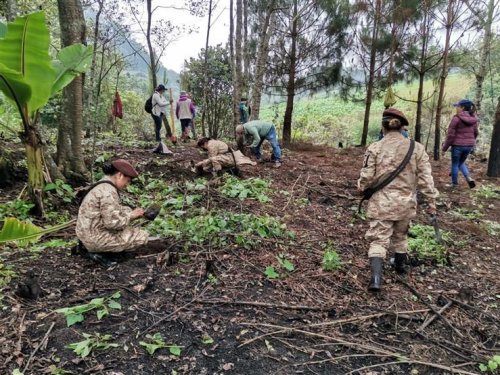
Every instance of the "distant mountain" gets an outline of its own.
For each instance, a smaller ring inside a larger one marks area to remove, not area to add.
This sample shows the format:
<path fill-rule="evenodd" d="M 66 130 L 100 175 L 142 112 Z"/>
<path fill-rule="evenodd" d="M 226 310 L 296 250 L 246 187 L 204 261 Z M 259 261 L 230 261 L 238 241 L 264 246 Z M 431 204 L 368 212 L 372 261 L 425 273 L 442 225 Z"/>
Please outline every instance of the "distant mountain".
<path fill-rule="evenodd" d="M 125 69 L 125 76 L 129 77 L 133 79 L 133 85 L 127 88 L 135 91 L 141 94 L 146 94 L 151 91 L 149 74 L 147 61 L 150 60 L 145 48 L 138 42 L 130 37 L 127 41 L 123 35 L 117 35 L 115 41 L 121 54 L 126 57 L 127 65 Z M 180 89 L 180 77 L 179 73 L 164 67 L 161 63 L 157 75 L 157 83 L 164 83 L 167 88 L 171 87 L 173 91 L 174 96 L 178 96 Z M 95 19 L 96 12 L 89 7 L 84 10 L 85 19 Z M 101 27 L 113 27 L 108 20 L 101 20 Z"/>

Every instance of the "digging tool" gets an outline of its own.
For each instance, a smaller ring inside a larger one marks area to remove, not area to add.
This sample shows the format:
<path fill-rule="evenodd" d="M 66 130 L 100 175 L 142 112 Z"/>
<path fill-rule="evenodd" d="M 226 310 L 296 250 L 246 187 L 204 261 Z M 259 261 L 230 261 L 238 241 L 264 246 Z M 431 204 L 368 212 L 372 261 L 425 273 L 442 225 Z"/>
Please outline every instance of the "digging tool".
<path fill-rule="evenodd" d="M 171 102 L 170 107 L 170 111 L 171 127 L 172 135 L 171 140 L 173 144 L 176 144 L 177 142 L 176 134 L 175 121 L 173 103 L 174 103 L 173 100 L 172 88 L 169 88 L 170 102 Z"/>
<path fill-rule="evenodd" d="M 442 238 L 438 223 L 437 217 L 438 216 L 434 214 L 432 215 L 431 216 L 431 223 L 434 228 L 435 233 L 435 237 L 436 241 L 440 244 L 442 244 Z"/>

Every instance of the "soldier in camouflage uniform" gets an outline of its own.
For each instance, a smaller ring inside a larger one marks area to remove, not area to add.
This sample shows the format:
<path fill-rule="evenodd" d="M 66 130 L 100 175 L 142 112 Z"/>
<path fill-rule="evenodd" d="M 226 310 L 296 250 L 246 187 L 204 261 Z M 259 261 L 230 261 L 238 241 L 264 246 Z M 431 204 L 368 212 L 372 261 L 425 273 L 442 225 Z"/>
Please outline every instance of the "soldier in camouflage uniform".
<path fill-rule="evenodd" d="M 106 263 L 106 257 L 98 253 L 114 253 L 134 249 L 148 242 L 149 235 L 147 231 L 136 228 L 130 226 L 131 221 L 143 216 L 145 211 L 141 208 L 131 209 L 120 204 L 119 191 L 127 187 L 131 180 L 139 175 L 130 163 L 121 158 L 103 166 L 103 170 L 106 176 L 92 188 L 85 196 L 79 208 L 76 229 L 76 235 L 85 247 L 90 257 L 100 263 Z"/>
<path fill-rule="evenodd" d="M 374 194 L 368 202 L 367 215 L 370 220 L 370 227 L 366 234 L 366 239 L 371 242 L 368 254 L 371 264 L 372 276 L 368 289 L 372 291 L 380 291 L 383 263 L 387 250 L 395 252 L 395 265 L 397 273 L 405 273 L 404 267 L 407 257 L 407 236 L 410 220 L 416 216 L 416 188 L 428 199 L 429 213 L 435 214 L 435 199 L 439 192 L 435 189 L 428 156 L 423 146 L 419 143 L 415 143 L 415 148 L 408 164 L 389 184 Z M 361 191 L 374 186 L 395 170 L 400 165 L 409 149 L 410 141 L 401 134 L 402 127 L 409 124 L 403 113 L 392 107 L 383 111 L 383 126 L 385 134 L 383 139 L 369 146 L 365 154 L 364 162 L 358 182 L 358 189 Z"/>
<path fill-rule="evenodd" d="M 222 170 L 222 168 L 230 168 L 242 165 L 257 165 L 251 159 L 243 155 L 239 150 L 235 151 L 231 150 L 227 144 L 221 141 L 208 138 L 203 138 L 198 141 L 198 146 L 208 152 L 208 159 L 199 162 L 194 166 L 200 171 L 211 171 L 216 173 Z"/>

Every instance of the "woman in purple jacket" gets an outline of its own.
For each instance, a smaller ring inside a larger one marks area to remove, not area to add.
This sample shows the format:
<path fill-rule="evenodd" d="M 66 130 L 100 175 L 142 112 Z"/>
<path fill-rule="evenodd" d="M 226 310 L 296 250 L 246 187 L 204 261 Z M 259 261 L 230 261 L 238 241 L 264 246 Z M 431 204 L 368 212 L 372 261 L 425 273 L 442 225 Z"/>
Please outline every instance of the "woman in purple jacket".
<path fill-rule="evenodd" d="M 452 162 L 451 166 L 452 188 L 458 188 L 458 174 L 460 170 L 467 181 L 470 188 L 476 187 L 475 181 L 471 178 L 465 162 L 468 156 L 472 151 L 475 145 L 478 134 L 478 120 L 475 115 L 475 106 L 470 100 L 464 99 L 454 104 L 456 108 L 456 114 L 452 119 L 449 125 L 446 139 L 441 151 L 446 152 L 451 145 L 451 152 Z"/>

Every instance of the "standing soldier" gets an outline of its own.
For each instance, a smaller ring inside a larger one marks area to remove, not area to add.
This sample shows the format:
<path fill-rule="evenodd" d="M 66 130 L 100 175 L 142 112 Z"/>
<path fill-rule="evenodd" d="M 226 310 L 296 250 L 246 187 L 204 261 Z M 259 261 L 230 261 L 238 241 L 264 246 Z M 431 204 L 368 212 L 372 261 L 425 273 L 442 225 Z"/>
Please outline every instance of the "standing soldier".
<path fill-rule="evenodd" d="M 436 215 L 435 199 L 439 192 L 435 189 L 428 156 L 422 144 L 414 142 L 414 151 L 409 155 L 410 146 L 412 142 L 401 133 L 401 129 L 408 125 L 408 121 L 402 112 L 394 108 L 384 110 L 382 123 L 384 134 L 384 139 L 369 146 L 365 154 L 364 162 L 358 182 L 358 189 L 364 191 L 369 188 L 376 190 L 368 203 L 367 215 L 370 220 L 369 228 L 365 238 L 371 242 L 368 254 L 370 261 L 372 274 L 368 290 L 373 291 L 379 291 L 381 287 L 383 263 L 388 249 L 395 252 L 395 268 L 397 273 L 404 273 L 407 259 L 407 236 L 410 220 L 416 216 L 416 190 L 418 189 L 428 201 L 430 215 Z M 375 188 L 402 165 L 406 155 L 410 156 L 409 161 L 400 172 L 384 186 L 379 189 Z"/>

